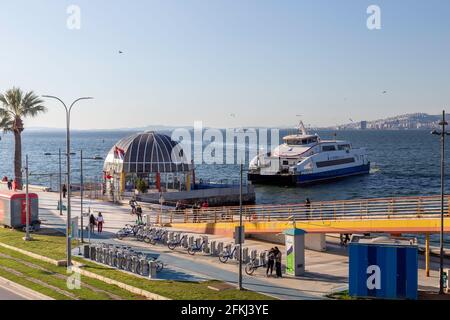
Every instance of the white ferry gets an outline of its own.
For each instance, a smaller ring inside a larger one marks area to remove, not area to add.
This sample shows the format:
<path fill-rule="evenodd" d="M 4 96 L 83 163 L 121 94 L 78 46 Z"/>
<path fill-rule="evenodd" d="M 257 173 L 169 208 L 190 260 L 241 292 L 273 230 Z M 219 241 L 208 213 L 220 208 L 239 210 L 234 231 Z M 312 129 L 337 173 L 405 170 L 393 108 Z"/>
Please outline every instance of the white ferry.
<path fill-rule="evenodd" d="M 309 134 L 305 128 L 302 121 L 299 125 L 299 133 L 294 135 L 290 135 L 283 138 L 284 143 L 280 145 L 271 152 L 257 155 L 250 163 L 249 168 L 248 180 L 253 183 L 291 185 L 301 185 L 336 179 L 351 176 L 363 174 L 368 174 L 370 170 L 370 163 L 365 148 L 353 148 L 351 144 L 347 141 L 339 140 L 321 140 L 317 134 Z"/>

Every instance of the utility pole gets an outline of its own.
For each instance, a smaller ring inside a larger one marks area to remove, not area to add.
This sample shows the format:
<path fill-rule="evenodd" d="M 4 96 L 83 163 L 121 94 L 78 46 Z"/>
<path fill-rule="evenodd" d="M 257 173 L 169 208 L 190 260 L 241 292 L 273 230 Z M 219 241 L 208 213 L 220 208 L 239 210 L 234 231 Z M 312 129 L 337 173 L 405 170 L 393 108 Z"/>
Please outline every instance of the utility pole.
<path fill-rule="evenodd" d="M 442 119 L 439 125 L 442 126 L 441 132 L 434 130 L 432 134 L 441 136 L 441 208 L 440 231 L 440 277 L 439 294 L 444 294 L 444 259 L 443 261 L 444 255 L 444 199 L 445 185 L 444 187 L 445 179 L 445 136 L 450 134 L 449 132 L 446 132 L 446 125 L 448 125 L 445 118 L 445 109 L 442 114 Z"/>
<path fill-rule="evenodd" d="M 63 214 L 62 212 L 63 210 L 62 193 L 62 166 L 61 161 L 62 163 L 61 154 L 61 149 L 59 149 L 59 186 L 59 193 L 60 199 L 59 206 L 60 216 L 64 215 Z"/>
<path fill-rule="evenodd" d="M 83 219 L 83 195 L 84 189 L 83 170 L 83 151 L 81 148 L 80 153 L 80 207 L 81 219 L 80 217 L 81 223 L 81 243 L 84 243 L 84 238 Z"/>
<path fill-rule="evenodd" d="M 32 239 L 30 235 L 30 215 L 29 204 L 30 206 L 29 199 L 29 170 L 28 159 L 28 155 L 26 155 L 26 165 L 25 169 L 26 177 L 26 211 L 25 209 L 26 217 L 26 235 L 24 239 L 26 241 L 31 241 Z"/>
<path fill-rule="evenodd" d="M 241 161 L 240 168 L 240 196 L 239 201 L 240 205 L 239 212 L 239 219 L 240 223 L 238 239 L 239 239 L 239 290 L 243 290 L 242 279 L 242 271 L 243 263 L 242 259 L 243 251 L 243 219 L 243 170 L 243 164 Z"/>

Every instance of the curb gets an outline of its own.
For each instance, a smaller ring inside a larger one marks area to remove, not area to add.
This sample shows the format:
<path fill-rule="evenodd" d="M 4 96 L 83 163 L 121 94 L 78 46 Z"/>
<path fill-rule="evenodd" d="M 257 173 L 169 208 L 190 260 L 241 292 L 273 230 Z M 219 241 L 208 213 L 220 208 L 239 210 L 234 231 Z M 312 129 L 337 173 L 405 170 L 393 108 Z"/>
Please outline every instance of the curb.
<path fill-rule="evenodd" d="M 84 270 L 79 267 L 73 266 L 72 269 L 75 272 L 85 276 L 99 280 L 108 284 L 115 285 L 123 289 L 135 294 L 143 296 L 150 300 L 171 300 L 171 299 L 152 293 L 145 290 L 134 287 L 100 275 Z"/>
<path fill-rule="evenodd" d="M 56 300 L 52 298 L 33 290 L 7 279 L 2 277 L 0 277 L 0 287 L 3 286 L 7 289 L 14 289 L 12 290 L 14 291 L 10 290 L 10 291 L 27 299 L 28 300 Z"/>
<path fill-rule="evenodd" d="M 142 289 L 137 288 L 115 280 L 81 269 L 82 264 L 73 260 L 72 270 L 75 272 L 90 278 L 96 279 L 109 284 L 115 285 L 125 290 L 135 294 L 140 295 L 150 300 L 172 300 L 170 299 L 150 292 Z M 21 249 L 11 246 L 5 244 L 0 242 L 0 246 L 20 253 L 33 258 L 59 266 L 66 266 L 66 261 L 56 260 L 43 256 Z"/>
<path fill-rule="evenodd" d="M 12 250 L 23 254 L 36 259 L 52 264 L 58 266 L 66 266 L 66 261 L 62 260 L 56 260 L 37 254 L 18 248 L 5 244 L 0 242 L 0 246 L 4 247 L 4 248 Z"/>

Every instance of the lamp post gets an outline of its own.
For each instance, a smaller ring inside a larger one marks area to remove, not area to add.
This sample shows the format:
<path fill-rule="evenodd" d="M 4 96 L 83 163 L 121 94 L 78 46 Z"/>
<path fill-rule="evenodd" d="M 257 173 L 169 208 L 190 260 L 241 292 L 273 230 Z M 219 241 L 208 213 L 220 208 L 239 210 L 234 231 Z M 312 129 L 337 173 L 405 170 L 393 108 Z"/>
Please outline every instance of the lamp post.
<path fill-rule="evenodd" d="M 243 250 L 242 245 L 243 247 L 243 238 L 242 240 L 243 234 L 243 202 L 243 164 L 241 161 L 240 168 L 240 187 L 239 208 L 239 239 L 239 251 L 240 249 L 239 256 L 239 290 L 243 290 L 242 279 L 242 271 L 243 263 L 242 258 Z"/>
<path fill-rule="evenodd" d="M 441 138 L 441 210 L 440 233 L 440 277 L 439 294 L 444 294 L 444 272 L 443 268 L 444 264 L 443 260 L 444 252 L 444 195 L 445 189 L 444 191 L 444 186 L 445 170 L 444 172 L 445 164 L 445 136 L 450 134 L 450 132 L 447 132 L 445 127 L 448 123 L 445 118 L 445 109 L 442 114 L 442 119 L 439 125 L 442 126 L 442 131 L 433 130 L 432 133 L 434 135 L 439 135 Z"/>
<path fill-rule="evenodd" d="M 94 99 L 91 97 L 84 97 L 76 99 L 70 106 L 69 109 L 66 105 L 61 99 L 55 96 L 45 95 L 43 97 L 57 100 L 64 106 L 66 113 L 66 138 L 67 172 L 67 204 L 66 239 L 66 245 L 67 267 L 69 267 L 72 265 L 71 260 L 71 234 L 70 236 L 71 228 L 71 194 L 70 171 L 70 118 L 72 109 L 74 105 L 78 102 L 82 100 L 87 100 Z"/>
<path fill-rule="evenodd" d="M 32 239 L 30 235 L 30 221 L 29 198 L 29 172 L 28 159 L 28 155 L 26 155 L 26 164 L 25 168 L 26 180 L 26 204 L 25 202 L 26 208 L 25 212 L 26 216 L 26 235 L 24 238 L 25 241 L 31 241 Z"/>

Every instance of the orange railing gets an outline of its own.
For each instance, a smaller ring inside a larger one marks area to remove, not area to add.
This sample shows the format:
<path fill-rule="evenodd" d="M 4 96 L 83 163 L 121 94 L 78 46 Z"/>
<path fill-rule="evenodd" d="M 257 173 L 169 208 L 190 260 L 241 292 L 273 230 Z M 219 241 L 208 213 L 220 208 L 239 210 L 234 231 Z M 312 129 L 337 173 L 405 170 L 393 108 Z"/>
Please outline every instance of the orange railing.
<path fill-rule="evenodd" d="M 243 206 L 243 217 L 245 221 L 264 221 L 262 222 L 296 220 L 296 221 L 309 220 L 313 220 L 332 221 L 344 219 L 395 219 L 408 218 L 413 219 L 434 218 L 441 213 L 441 200 L 440 196 L 420 196 L 418 197 L 407 197 L 385 198 L 316 202 L 308 206 L 304 204 L 276 205 L 261 205 Z M 160 221 L 168 223 L 183 223 L 202 222 L 207 223 L 230 222 L 236 222 L 239 218 L 239 206 L 226 207 L 179 210 L 165 210 L 160 213 Z M 450 196 L 445 196 L 444 209 L 447 216 L 449 215 L 449 200 Z"/>

